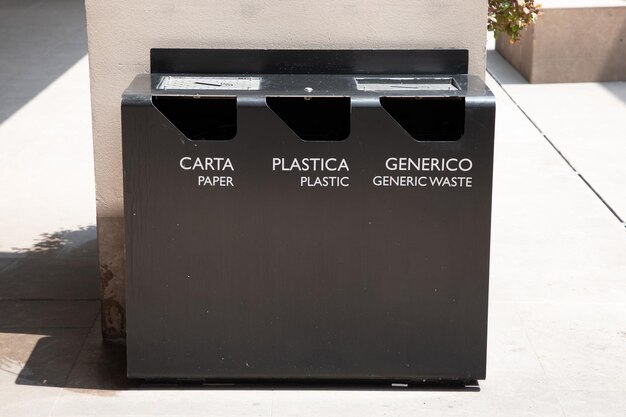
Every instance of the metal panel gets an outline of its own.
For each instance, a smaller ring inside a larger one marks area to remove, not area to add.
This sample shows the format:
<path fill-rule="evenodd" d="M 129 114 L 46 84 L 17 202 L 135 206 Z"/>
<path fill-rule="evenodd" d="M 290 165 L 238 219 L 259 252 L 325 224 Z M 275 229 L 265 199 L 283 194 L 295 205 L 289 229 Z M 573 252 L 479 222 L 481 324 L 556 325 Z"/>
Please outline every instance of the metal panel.
<path fill-rule="evenodd" d="M 160 49 L 156 48 L 151 50 L 151 73 L 221 74 L 384 74 L 468 74 L 468 51 L 453 49 L 419 50 L 407 49 L 385 50 L 304 50 L 216 49 Z"/>
<path fill-rule="evenodd" d="M 269 91 L 278 96 L 303 94 L 298 82 L 290 88 L 270 81 L 268 89 L 237 93 L 237 130 L 234 139 L 221 141 L 190 141 L 152 103 L 153 92 L 149 78 L 139 76 L 124 96 L 122 110 L 126 233 L 128 372 L 129 377 L 216 380 L 454 380 L 466 381 L 485 378 L 494 111 L 494 98 L 479 78 L 455 76 L 458 91 L 445 93 L 465 98 L 464 134 L 458 141 L 416 141 L 381 106 L 379 100 L 387 92 L 361 91 L 347 83 L 335 92 L 351 98 L 350 133 L 344 141 L 302 141 L 265 103 Z M 377 177 L 405 176 L 447 178 L 471 176 L 471 187 L 432 185 L 382 186 Z M 326 171 L 281 170 L 307 158 L 333 158 L 331 169 L 344 158 L 350 170 Z M 313 186 L 316 177 L 349 177 L 349 186 Z M 440 167 L 450 160 L 471 159 L 471 169 L 463 172 Z M 230 177 L 233 184 L 213 182 L 221 186 L 199 185 L 198 176 Z M 419 171 L 405 160 L 392 159 L 391 168 L 409 166 L 409 171 L 390 170 L 389 158 L 409 158 L 422 165 Z M 224 160 L 214 162 L 208 171 L 205 158 L 228 158 L 234 170 L 224 169 Z M 413 89 L 394 93 L 418 98 L 422 93 Z M 222 97 L 223 91 L 204 90 L 202 96 Z M 182 169 L 193 166 L 196 157 L 201 159 L 197 169 Z"/>

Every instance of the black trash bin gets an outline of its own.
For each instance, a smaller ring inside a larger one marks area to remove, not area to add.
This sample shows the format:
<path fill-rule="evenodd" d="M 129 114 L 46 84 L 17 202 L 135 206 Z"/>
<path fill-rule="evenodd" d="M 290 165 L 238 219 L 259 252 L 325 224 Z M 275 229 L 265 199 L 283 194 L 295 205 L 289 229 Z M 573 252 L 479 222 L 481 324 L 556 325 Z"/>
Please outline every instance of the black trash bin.
<path fill-rule="evenodd" d="M 127 300 L 128 377 L 220 381 L 309 380 L 466 381 L 485 378 L 493 145 L 495 101 L 482 79 L 467 74 L 467 50 L 214 50 L 156 49 L 151 51 L 151 75 L 138 75 L 123 96 L 122 104 Z"/>

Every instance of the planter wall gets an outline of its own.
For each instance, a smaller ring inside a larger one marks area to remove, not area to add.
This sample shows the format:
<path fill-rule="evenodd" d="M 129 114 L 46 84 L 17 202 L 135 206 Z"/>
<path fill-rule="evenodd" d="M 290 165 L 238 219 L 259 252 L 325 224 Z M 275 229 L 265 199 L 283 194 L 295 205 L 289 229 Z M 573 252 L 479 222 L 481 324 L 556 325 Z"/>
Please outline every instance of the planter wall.
<path fill-rule="evenodd" d="M 500 36 L 496 43 L 496 50 L 506 59 L 531 83 L 618 81 L 626 80 L 626 1 L 594 2 L 585 1 L 581 2 L 565 1 L 552 4 L 571 4 L 576 5 L 597 4 L 593 7 L 555 7 L 548 4 L 544 6 L 542 15 L 538 18 L 537 22 L 523 33 L 521 40 L 515 44 L 510 44 L 508 36 Z"/>

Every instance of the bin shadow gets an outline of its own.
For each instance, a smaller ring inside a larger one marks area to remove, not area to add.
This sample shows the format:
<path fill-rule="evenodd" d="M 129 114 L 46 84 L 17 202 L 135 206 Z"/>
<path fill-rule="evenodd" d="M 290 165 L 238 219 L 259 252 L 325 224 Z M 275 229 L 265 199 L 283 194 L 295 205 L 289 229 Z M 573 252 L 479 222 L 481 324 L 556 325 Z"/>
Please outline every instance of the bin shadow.
<path fill-rule="evenodd" d="M 130 379 L 126 377 L 126 350 L 124 344 L 119 343 L 103 342 L 100 332 L 99 319 L 95 324 L 65 378 L 58 372 L 50 361 L 50 357 L 63 346 L 64 342 L 53 335 L 46 336 L 38 341 L 22 371 L 17 377 L 15 383 L 22 385 L 56 386 L 91 394 L 95 393 L 100 396 L 115 395 L 115 391 L 134 390 L 280 390 L 288 391 L 295 390 L 372 391 L 421 391 L 480 392 L 480 387 L 477 381 L 466 383 L 456 381 L 393 383 L 387 381 L 327 380 L 312 381 L 304 380 L 248 380 L 235 382 L 214 380 L 193 381 L 181 380 L 150 380 Z"/>
<path fill-rule="evenodd" d="M 94 331 L 100 308 L 96 235 L 96 226 L 81 227 L 40 234 L 41 239 L 29 248 L 14 247 L 9 251 L 0 253 L 0 370 L 16 375 L 15 383 L 21 385 L 52 386 L 65 386 L 82 352 Z M 109 357 L 105 362 L 109 364 L 119 363 L 114 358 L 116 353 L 107 348 L 100 353 Z M 4 389 L 0 383 L 0 392 Z"/>
<path fill-rule="evenodd" d="M 94 325 L 88 335 L 74 335 L 49 333 L 38 340 L 22 369 L 16 378 L 15 383 L 19 385 L 47 386 L 68 388 L 80 391 L 85 390 L 90 392 L 101 391 L 100 395 L 107 395 L 107 391 L 120 391 L 139 387 L 139 381 L 131 380 L 126 378 L 126 357 L 125 346 L 119 343 L 103 342 L 100 335 L 100 325 Z M 70 340 L 75 336 L 75 342 Z"/>
<path fill-rule="evenodd" d="M 216 381 L 210 382 L 183 382 L 161 381 L 145 381 L 139 382 L 139 388 L 144 389 L 174 390 L 179 389 L 230 390 L 265 390 L 298 391 L 302 390 L 309 391 L 404 391 L 461 392 L 480 392 L 480 386 L 476 380 L 466 384 L 462 382 L 451 381 L 431 382 L 391 383 L 390 382 L 349 380 L 291 381 L 272 381 L 249 381 L 233 383 Z"/>
<path fill-rule="evenodd" d="M 46 336 L 38 341 L 22 371 L 18 374 L 15 383 L 20 385 L 55 386 L 92 394 L 96 391 L 102 391 L 97 395 L 107 395 L 106 391 L 145 390 L 280 390 L 286 391 L 295 390 L 373 391 L 425 391 L 480 392 L 480 387 L 477 381 L 472 381 L 467 384 L 455 381 L 395 383 L 381 381 L 331 380 L 310 381 L 302 380 L 248 380 L 239 382 L 219 381 L 142 380 L 126 378 L 126 353 L 124 345 L 105 342 L 91 334 L 89 340 L 79 354 L 66 379 L 50 361 L 51 354 L 65 344 L 54 336 Z"/>
<path fill-rule="evenodd" d="M 295 381 L 291 380 L 250 380 L 233 383 L 226 381 L 137 380 L 126 378 L 126 349 L 124 343 L 104 342 L 101 332 L 98 297 L 64 298 L 79 279 L 97 285 L 97 255 L 95 226 L 42 234 L 42 240 L 29 249 L 14 248 L 15 253 L 0 253 L 0 261 L 9 261 L 3 267 L 0 263 L 0 362 L 0 369 L 16 374 L 15 385 L 61 387 L 92 395 L 104 396 L 115 395 L 115 391 L 132 390 L 320 390 L 361 391 L 401 390 L 416 391 L 460 391 L 479 392 L 480 388 L 475 380 L 468 384 L 451 381 L 439 382 L 416 382 L 392 385 L 390 381 L 369 382 L 350 380 Z M 77 277 L 56 282 L 61 288 L 50 293 L 51 282 L 60 277 L 73 275 Z M 60 266 L 58 272 L 50 275 L 50 265 Z M 42 298 L 32 298 L 32 294 L 39 294 Z M 7 292 L 15 298 L 6 297 Z"/>

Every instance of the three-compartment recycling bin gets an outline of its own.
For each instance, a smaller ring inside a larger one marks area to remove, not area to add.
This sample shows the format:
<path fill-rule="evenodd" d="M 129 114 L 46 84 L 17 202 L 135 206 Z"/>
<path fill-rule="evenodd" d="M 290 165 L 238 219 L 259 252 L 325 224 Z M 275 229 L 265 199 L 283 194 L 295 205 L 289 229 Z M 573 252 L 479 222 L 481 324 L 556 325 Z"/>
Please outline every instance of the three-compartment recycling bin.
<path fill-rule="evenodd" d="M 214 381 L 331 380 L 356 381 L 471 381 L 485 378 L 493 148 L 495 104 L 493 96 L 480 78 L 468 75 L 468 51 L 460 50 L 256 50 L 155 49 L 151 51 L 151 74 L 138 75 L 123 95 L 122 104 L 127 312 L 127 367 L 128 377 Z"/>

